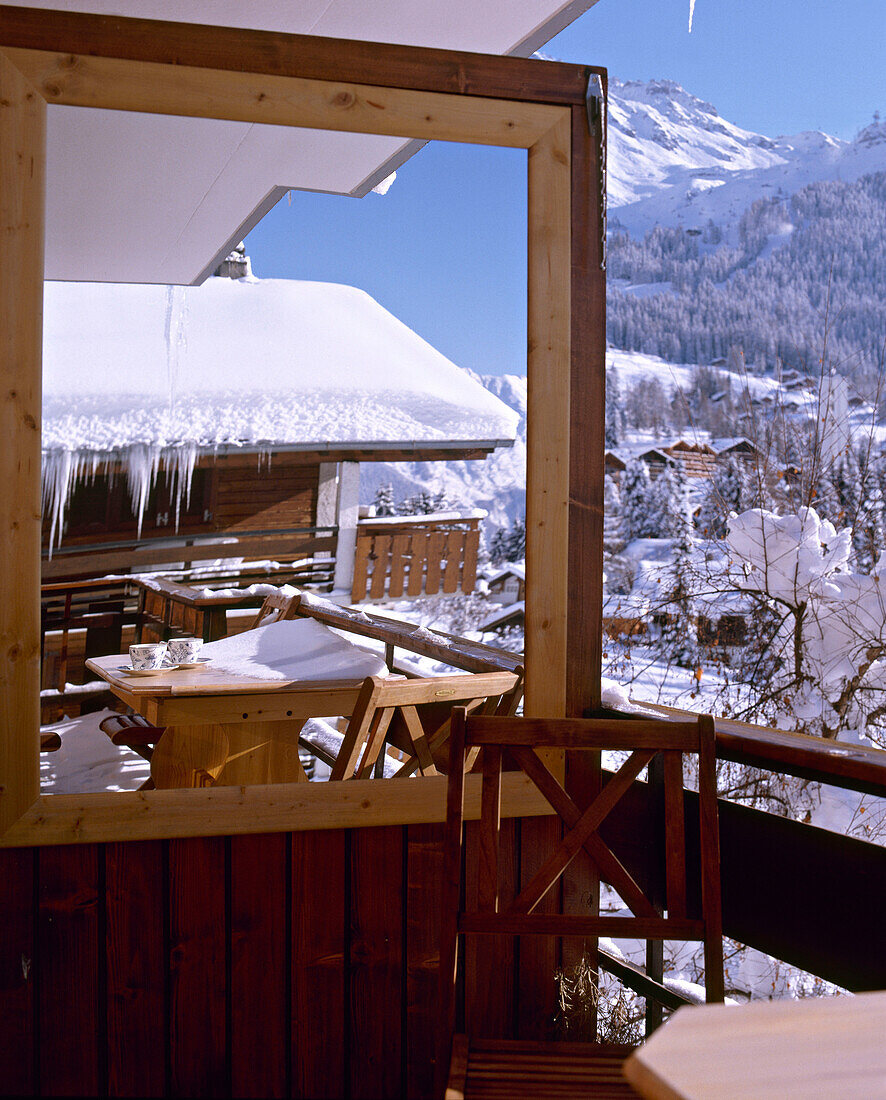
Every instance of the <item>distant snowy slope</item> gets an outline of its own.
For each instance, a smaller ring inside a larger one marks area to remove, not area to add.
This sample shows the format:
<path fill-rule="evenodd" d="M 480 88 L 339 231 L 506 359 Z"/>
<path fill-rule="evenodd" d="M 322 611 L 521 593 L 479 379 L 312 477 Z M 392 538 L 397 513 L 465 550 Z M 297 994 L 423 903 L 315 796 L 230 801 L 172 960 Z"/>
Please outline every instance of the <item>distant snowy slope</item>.
<path fill-rule="evenodd" d="M 525 376 L 474 376 L 492 394 L 519 416 L 513 447 L 497 450 L 484 460 L 425 463 L 365 463 L 361 465 L 361 502 L 371 504 L 379 487 L 391 483 L 395 499 L 404 500 L 424 489 L 433 495 L 443 490 L 450 500 L 469 507 L 482 508 L 488 512 L 487 526 L 492 529 L 510 524 L 515 517 L 525 514 L 526 427 L 527 380 Z"/>
<path fill-rule="evenodd" d="M 432 496 L 443 490 L 451 500 L 469 507 L 485 508 L 489 514 L 486 524 L 488 530 L 510 525 L 517 517 L 525 515 L 526 445 L 527 380 L 525 376 L 476 376 L 488 390 L 520 416 L 513 448 L 498 450 L 485 460 L 441 463 L 366 463 L 361 466 L 361 502 L 371 504 L 379 487 L 389 483 L 393 485 L 395 499 L 404 500 L 424 489 Z M 622 392 L 644 378 L 657 378 L 670 396 L 677 387 L 688 391 L 693 385 L 696 367 L 692 365 L 668 363 L 658 357 L 608 348 L 606 353 L 607 371 L 617 371 Z M 779 383 L 770 377 L 746 379 L 752 394 L 761 396 L 779 389 Z"/>
<path fill-rule="evenodd" d="M 609 86 L 608 196 L 612 224 L 640 236 L 656 224 L 701 229 L 709 219 L 732 232 L 745 209 L 759 197 L 793 193 L 813 181 L 836 179 L 852 182 L 865 174 L 886 168 L 886 123 L 872 123 L 850 143 L 815 131 L 772 139 L 741 128 L 721 118 L 715 108 L 668 80 L 622 82 L 611 78 Z"/>

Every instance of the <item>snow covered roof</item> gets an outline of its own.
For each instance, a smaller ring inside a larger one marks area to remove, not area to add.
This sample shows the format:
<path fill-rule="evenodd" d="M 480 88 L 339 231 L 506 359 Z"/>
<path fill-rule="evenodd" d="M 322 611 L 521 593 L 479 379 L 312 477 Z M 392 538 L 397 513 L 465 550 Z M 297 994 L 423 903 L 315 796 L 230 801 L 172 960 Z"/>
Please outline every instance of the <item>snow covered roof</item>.
<path fill-rule="evenodd" d="M 525 601 L 518 601 L 508 605 L 482 622 L 479 627 L 480 632 L 488 632 L 509 624 L 518 622 L 525 614 Z"/>
<path fill-rule="evenodd" d="M 211 278 L 201 287 L 119 284 L 47 283 L 45 299 L 43 451 L 121 453 L 135 447 L 270 448 L 277 446 L 387 446 L 432 443 L 438 446 L 513 441 L 519 416 L 360 289 L 343 285 L 301 281 Z"/>
<path fill-rule="evenodd" d="M 493 575 L 488 578 L 488 584 L 491 585 L 512 576 L 525 583 L 526 576 L 525 563 L 505 563 L 503 567 Z"/>

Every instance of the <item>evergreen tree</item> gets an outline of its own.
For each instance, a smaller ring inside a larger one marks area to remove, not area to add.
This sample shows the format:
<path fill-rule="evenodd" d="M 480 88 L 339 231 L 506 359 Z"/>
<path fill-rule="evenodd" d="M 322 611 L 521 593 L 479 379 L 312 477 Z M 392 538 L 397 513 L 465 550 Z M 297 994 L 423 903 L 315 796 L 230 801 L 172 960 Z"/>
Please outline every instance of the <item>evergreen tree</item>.
<path fill-rule="evenodd" d="M 691 557 L 693 546 L 688 523 L 683 523 L 681 533 L 674 538 L 671 587 L 667 597 L 666 616 L 661 635 L 662 649 L 669 658 L 682 667 L 694 669 L 699 665 L 699 653 L 697 627 L 697 615 L 694 603 L 692 579 L 693 571 Z"/>
<path fill-rule="evenodd" d="M 526 538 L 525 517 L 517 517 L 513 522 L 507 539 L 508 560 L 512 562 L 518 562 L 525 559 L 526 553 Z"/>
<path fill-rule="evenodd" d="M 489 543 L 489 561 L 496 566 L 506 562 L 517 562 L 525 559 L 525 517 L 516 517 L 509 528 L 501 527 L 497 528 Z"/>
<path fill-rule="evenodd" d="M 399 507 L 399 513 L 402 515 L 413 515 L 430 514 L 435 511 L 434 501 L 430 494 L 427 490 L 422 489 L 416 494 L 403 501 Z"/>
<path fill-rule="evenodd" d="M 605 410 L 605 446 L 610 447 L 616 447 L 622 439 L 626 425 L 626 419 L 622 401 L 621 390 L 617 371 L 613 369 L 607 372 L 606 381 Z"/>
<path fill-rule="evenodd" d="M 376 493 L 374 502 L 375 512 L 376 516 L 394 516 L 396 513 L 392 484 L 388 483 L 379 487 Z"/>
<path fill-rule="evenodd" d="M 743 462 L 731 454 L 723 461 L 718 463 L 703 499 L 698 519 L 698 527 L 701 534 L 709 539 L 722 539 L 726 533 L 728 516 L 732 512 L 740 513 L 750 507 L 750 492 L 746 473 Z"/>
<path fill-rule="evenodd" d="M 508 532 L 506 528 L 498 526 L 489 542 L 489 559 L 492 565 L 499 565 L 508 560 Z"/>
<path fill-rule="evenodd" d="M 859 463 L 859 504 L 853 528 L 853 549 L 857 569 L 863 573 L 870 573 L 880 557 L 883 545 L 884 533 L 884 501 L 874 459 L 862 453 Z"/>
<path fill-rule="evenodd" d="M 650 512 L 652 485 L 646 465 L 641 459 L 631 459 L 622 475 L 621 491 L 622 513 L 622 522 L 624 538 L 629 541 L 636 538 L 651 537 L 652 526 Z"/>
<path fill-rule="evenodd" d="M 650 536 L 660 538 L 675 537 L 683 531 L 687 521 L 687 510 L 685 486 L 685 478 L 681 463 L 673 462 L 667 464 L 652 484 L 649 496 L 648 521 Z"/>
<path fill-rule="evenodd" d="M 615 478 L 611 475 L 607 474 L 604 481 L 604 547 L 611 552 L 616 552 L 624 547 L 623 529 L 623 511 L 619 486 Z"/>

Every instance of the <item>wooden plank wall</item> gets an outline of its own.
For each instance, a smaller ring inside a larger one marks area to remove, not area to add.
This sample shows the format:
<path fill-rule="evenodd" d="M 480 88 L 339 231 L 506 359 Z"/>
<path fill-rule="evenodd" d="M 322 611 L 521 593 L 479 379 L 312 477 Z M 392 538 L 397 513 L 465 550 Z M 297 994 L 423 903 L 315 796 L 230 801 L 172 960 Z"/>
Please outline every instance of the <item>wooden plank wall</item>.
<path fill-rule="evenodd" d="M 226 1096 L 371 1098 L 432 1096 L 438 945 L 442 825 L 350 830 L 0 851 L 0 1078 L 3 1095 Z M 507 940 L 496 953 L 501 970 L 489 977 L 488 1002 L 500 1034 L 548 1035 L 554 1002 L 553 956 L 523 961 L 519 972 L 513 943 Z M 538 821 L 512 822 L 503 859 L 513 887 L 536 866 Z M 484 956 L 473 955 L 472 967 L 489 966 Z"/>
<path fill-rule="evenodd" d="M 432 1094 L 443 826 L 426 825 L 0 851 L 0 1079 L 3 1095 L 246 1096 L 317 1098 L 425 1098 Z M 886 849 L 734 805 L 722 804 L 720 820 L 725 933 L 856 991 L 886 986 L 885 954 L 873 950 L 886 901 Z M 555 968 L 574 962 L 581 944 L 516 948 L 512 938 L 465 946 L 468 996 L 463 1012 L 468 1028 L 490 1037 L 552 1037 Z M 649 888 L 654 884 L 656 852 L 645 788 L 638 783 L 606 822 L 605 831 L 625 865 Z M 541 818 L 505 822 L 499 868 L 502 901 L 514 896 L 538 866 L 552 821 Z M 578 865 L 559 896 L 549 902 L 582 913 L 595 903 L 596 882 Z M 687 793 L 688 850 L 693 850 L 694 796 Z M 468 823 L 468 845 L 477 844 L 476 824 Z M 827 883 L 827 889 L 810 892 L 810 882 Z M 478 885 L 467 881 L 468 898 Z"/>
<path fill-rule="evenodd" d="M 238 468 L 219 465 L 215 471 L 210 508 L 212 515 L 211 527 L 217 530 L 230 531 L 267 530 L 311 527 L 315 521 L 319 480 L 319 465 L 290 464 L 283 455 L 274 457 L 269 468 Z"/>

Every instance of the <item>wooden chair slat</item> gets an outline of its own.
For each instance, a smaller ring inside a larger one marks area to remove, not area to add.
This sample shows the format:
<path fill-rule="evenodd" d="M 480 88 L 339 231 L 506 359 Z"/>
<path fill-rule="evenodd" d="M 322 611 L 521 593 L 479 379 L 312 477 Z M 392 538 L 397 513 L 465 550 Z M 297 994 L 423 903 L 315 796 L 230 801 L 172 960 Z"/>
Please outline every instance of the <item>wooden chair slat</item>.
<path fill-rule="evenodd" d="M 301 598 L 299 594 L 290 595 L 277 591 L 269 594 L 265 599 L 255 618 L 248 629 L 254 629 L 272 622 L 296 618 Z"/>
<path fill-rule="evenodd" d="M 599 826 L 650 760 L 653 752 L 634 752 L 564 837 L 560 844 L 550 855 L 538 872 L 520 894 L 509 911 L 530 913 L 582 848 L 585 841 Z M 561 786 L 563 798 L 570 798 Z M 524 755 L 535 755 L 530 748 Z M 539 761 L 542 768 L 549 770 Z"/>
<path fill-rule="evenodd" d="M 682 754 L 670 751 L 662 753 L 663 761 L 665 841 L 665 870 L 667 909 L 669 917 L 684 918 L 687 912 L 686 899 L 686 874 Z"/>
<path fill-rule="evenodd" d="M 415 706 L 401 706 L 400 711 L 403 718 L 412 747 L 414 759 L 423 776 L 432 776 L 438 774 L 433 758 L 426 733 L 421 723 Z"/>
<path fill-rule="evenodd" d="M 445 1046 L 455 1022 L 455 984 L 452 980 L 458 934 L 477 936 L 494 945 L 502 937 L 596 938 L 602 935 L 648 941 L 693 940 L 704 942 L 707 1000 L 723 1000 L 722 925 L 713 719 L 705 716 L 694 722 L 517 719 L 478 714 L 469 718 L 461 707 L 452 720 L 444 861 L 449 872 L 444 906 L 459 906 L 459 870 L 463 848 L 464 761 L 468 752 L 482 751 L 484 796 L 481 805 L 481 844 L 467 851 L 467 868 L 482 886 L 467 891 L 472 903 L 479 894 L 476 912 L 456 908 L 455 936 L 451 912 L 443 912 L 444 938 L 441 945 L 441 1048 Z M 463 1090 L 446 1095 L 486 1098 L 636 1096 L 621 1075 L 621 1054 L 601 1049 L 587 1056 L 574 1044 L 534 1044 L 513 1040 L 487 1044 L 469 1042 Z M 567 829 L 551 850 L 510 908 L 493 905 L 498 866 L 489 854 L 495 850 L 497 810 L 485 791 L 494 785 L 504 755 L 515 761 L 545 796 Z M 667 914 L 660 913 L 598 834 L 602 822 L 659 752 L 664 794 L 657 811 L 661 815 Z M 603 878 L 619 892 L 635 916 L 602 916 L 532 912 L 581 849 L 588 853 Z M 628 749 L 630 757 L 588 805 L 578 805 L 533 750 L 540 746 L 566 748 L 579 757 L 584 749 L 597 758 L 602 748 Z M 687 918 L 687 878 L 682 753 L 698 755 L 702 919 Z M 661 987 L 649 977 L 647 995 Z M 467 973 L 464 993 L 475 994 Z M 457 1055 L 464 1066 L 463 1042 Z M 479 971 L 474 971 L 474 982 L 483 981 Z M 454 1085 L 461 1089 L 462 1069 Z"/>
<path fill-rule="evenodd" d="M 700 717 L 700 739 L 698 764 L 700 853 L 701 861 L 702 908 L 705 915 L 705 939 L 704 948 L 707 1000 L 723 1001 L 725 995 L 722 952 L 722 905 L 719 874 L 720 859 L 716 785 L 716 755 L 714 719 L 708 715 Z"/>
<path fill-rule="evenodd" d="M 627 871 L 598 836 L 592 833 L 584 839 L 583 847 L 597 867 L 602 878 L 615 888 L 625 902 L 637 916 L 657 916 L 656 910 Z M 510 754 L 541 791 L 555 811 L 569 828 L 573 828 L 580 820 L 581 812 L 559 783 L 541 763 L 533 751 L 527 748 L 511 748 Z"/>
<path fill-rule="evenodd" d="M 481 800 L 481 814 L 479 844 L 478 909 L 485 912 L 496 912 L 498 907 L 498 864 L 501 797 L 501 749 L 490 747 L 483 752 L 483 774 Z"/>
<path fill-rule="evenodd" d="M 662 721 L 658 719 L 640 720 L 613 720 L 543 719 L 525 718 L 518 725 L 494 717 L 472 722 L 466 735 L 466 745 L 481 746 L 488 744 L 559 748 L 570 750 L 590 748 L 612 750 L 652 749 L 658 751 L 668 749 L 690 752 L 698 752 L 698 730 L 695 723 Z M 588 721 L 600 722 L 600 729 L 593 744 L 588 744 Z"/>

